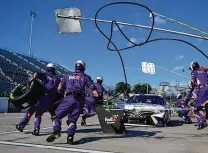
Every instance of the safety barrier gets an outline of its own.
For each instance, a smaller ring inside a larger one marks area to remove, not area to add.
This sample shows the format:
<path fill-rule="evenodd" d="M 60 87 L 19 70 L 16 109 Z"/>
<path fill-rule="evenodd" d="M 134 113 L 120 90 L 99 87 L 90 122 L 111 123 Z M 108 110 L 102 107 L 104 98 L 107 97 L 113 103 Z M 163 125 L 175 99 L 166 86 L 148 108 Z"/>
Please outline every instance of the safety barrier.
<path fill-rule="evenodd" d="M 8 111 L 8 105 L 9 107 L 8 102 L 8 97 L 0 97 L 0 113 L 7 113 Z"/>

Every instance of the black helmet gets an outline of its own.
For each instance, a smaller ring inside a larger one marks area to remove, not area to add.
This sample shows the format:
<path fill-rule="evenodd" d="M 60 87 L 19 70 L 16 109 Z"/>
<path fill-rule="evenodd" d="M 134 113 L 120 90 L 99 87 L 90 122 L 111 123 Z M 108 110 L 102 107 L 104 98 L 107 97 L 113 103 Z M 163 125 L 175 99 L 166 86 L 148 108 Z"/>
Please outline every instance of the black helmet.
<path fill-rule="evenodd" d="M 200 66 L 198 62 L 191 62 L 189 69 L 192 70 L 196 70 L 200 68 Z"/>

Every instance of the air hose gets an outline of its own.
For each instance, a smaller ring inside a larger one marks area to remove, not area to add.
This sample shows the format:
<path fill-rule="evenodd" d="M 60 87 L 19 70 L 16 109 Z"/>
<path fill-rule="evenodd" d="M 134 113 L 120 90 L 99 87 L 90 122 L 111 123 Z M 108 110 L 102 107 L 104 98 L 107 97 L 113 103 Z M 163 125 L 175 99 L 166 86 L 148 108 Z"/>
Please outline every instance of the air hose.
<path fill-rule="evenodd" d="M 125 69 L 125 65 L 122 57 L 120 53 L 120 51 L 122 51 L 130 49 L 138 46 L 142 46 L 149 43 L 164 40 L 168 41 L 169 40 L 181 42 L 186 44 L 192 47 L 202 54 L 205 58 L 208 58 L 208 55 L 207 55 L 200 49 L 191 43 L 187 41 L 181 39 L 171 38 L 164 38 L 150 39 L 154 28 L 155 22 L 155 18 L 154 14 L 151 9 L 144 5 L 138 3 L 132 2 L 114 2 L 105 5 L 99 8 L 96 13 L 94 19 L 95 17 L 95 23 L 96 27 L 101 34 L 108 40 L 107 47 L 108 50 L 112 51 L 116 51 L 120 59 L 122 67 L 124 77 L 125 81 L 125 86 L 124 90 L 119 93 L 112 98 L 106 101 L 111 101 L 119 96 L 123 93 L 127 93 L 128 87 L 128 82 Z M 119 25 L 114 19 L 111 23 L 111 25 L 110 36 L 107 36 L 101 29 L 98 24 L 97 17 L 102 10 L 112 5 L 133 5 L 139 7 L 141 7 L 149 11 L 152 17 L 152 23 L 151 28 L 147 37 L 145 41 L 140 43 L 136 43 L 131 41 L 125 34 L 119 26 Z M 112 41 L 113 31 L 114 24 L 117 27 L 120 32 L 128 42 L 132 44 L 133 45 L 128 47 L 122 48 L 118 48 L 116 44 Z M 110 44 L 114 47 L 115 48 L 110 48 Z"/>

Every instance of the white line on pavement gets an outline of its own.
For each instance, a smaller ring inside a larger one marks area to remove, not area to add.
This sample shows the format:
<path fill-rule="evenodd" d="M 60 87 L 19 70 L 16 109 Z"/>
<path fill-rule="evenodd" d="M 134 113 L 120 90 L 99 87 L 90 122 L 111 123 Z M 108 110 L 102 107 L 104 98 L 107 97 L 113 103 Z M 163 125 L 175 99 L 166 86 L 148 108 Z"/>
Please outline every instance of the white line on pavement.
<path fill-rule="evenodd" d="M 22 143 L 9 142 L 5 141 L 0 141 L 0 144 L 7 145 L 17 146 L 28 147 L 40 148 L 49 149 L 57 150 L 66 151 L 78 152 L 83 153 L 112 153 L 114 152 L 100 151 L 93 150 L 87 149 L 80 149 L 76 148 L 62 147 L 55 146 L 43 145 L 34 144 Z"/>
<path fill-rule="evenodd" d="M 10 134 L 15 133 L 19 133 L 19 131 L 15 130 L 17 131 L 12 131 L 4 132 L 0 133 L 0 135 Z M 87 125 L 95 125 L 99 123 L 100 122 L 93 122 L 91 123 L 87 123 Z M 45 130 L 53 128 L 54 127 L 47 127 L 43 128 L 39 128 L 42 130 Z M 35 129 L 27 129 L 29 130 L 24 130 L 23 132 L 33 131 Z M 62 126 L 62 128 L 66 127 L 68 126 Z M 82 124 L 78 124 L 76 125 L 80 125 Z"/>
<path fill-rule="evenodd" d="M 20 118 L 24 118 L 22 117 L 1 117 L 0 120 L 7 119 L 13 119 Z"/>

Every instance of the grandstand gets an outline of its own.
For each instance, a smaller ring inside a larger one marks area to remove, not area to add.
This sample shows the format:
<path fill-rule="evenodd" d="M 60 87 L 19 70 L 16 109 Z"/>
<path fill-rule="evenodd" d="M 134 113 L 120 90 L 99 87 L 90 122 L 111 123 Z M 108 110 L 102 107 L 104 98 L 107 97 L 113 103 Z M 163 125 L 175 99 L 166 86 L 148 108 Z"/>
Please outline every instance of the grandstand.
<path fill-rule="evenodd" d="M 9 94 L 11 90 L 14 86 L 23 82 L 29 77 L 29 75 L 35 72 L 44 72 L 45 70 L 46 65 L 50 62 L 54 62 L 52 61 L 47 61 L 36 58 L 32 58 L 28 56 L 13 52 L 7 49 L 4 49 L 0 48 L 0 97 L 8 97 Z M 56 63 L 57 67 L 57 72 L 59 76 L 64 75 L 62 74 L 70 73 L 71 71 L 65 67 L 60 65 Z"/>

